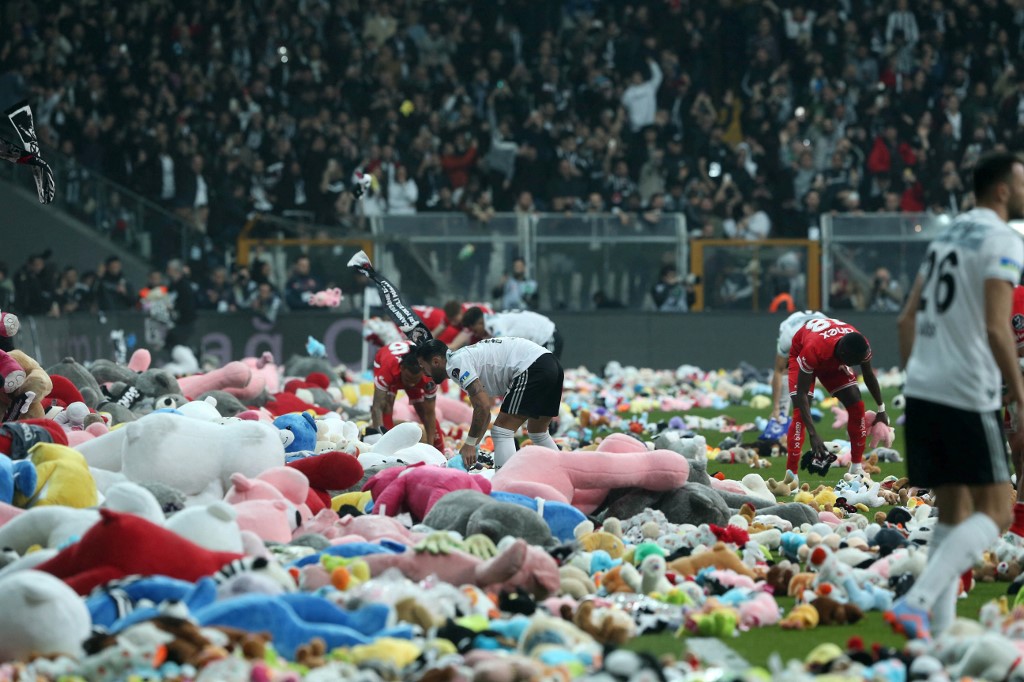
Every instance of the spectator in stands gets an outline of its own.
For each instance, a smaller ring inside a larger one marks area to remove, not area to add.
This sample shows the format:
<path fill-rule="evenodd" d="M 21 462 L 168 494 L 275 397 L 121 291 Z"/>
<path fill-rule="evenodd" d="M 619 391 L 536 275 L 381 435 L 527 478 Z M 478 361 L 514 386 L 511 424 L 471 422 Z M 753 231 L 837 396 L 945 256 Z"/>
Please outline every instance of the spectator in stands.
<path fill-rule="evenodd" d="M 231 290 L 233 307 L 237 310 L 241 310 L 250 309 L 255 298 L 258 292 L 259 284 L 253 280 L 248 267 L 236 265 L 232 278 Z"/>
<path fill-rule="evenodd" d="M 15 289 L 13 280 L 10 278 L 8 266 L 6 262 L 0 262 L 0 311 L 12 310 L 15 296 Z"/>
<path fill-rule="evenodd" d="M 137 302 L 135 291 L 127 279 L 123 272 L 122 262 L 118 256 L 109 256 L 99 269 L 99 298 L 98 303 L 101 310 L 108 311 L 130 310 L 134 308 Z"/>
<path fill-rule="evenodd" d="M 227 269 L 221 265 L 211 270 L 204 285 L 198 301 L 198 308 L 208 310 L 215 310 L 219 312 L 230 312 L 236 309 L 232 287 L 227 276 Z"/>
<path fill-rule="evenodd" d="M 415 215 L 417 211 L 417 204 L 419 197 L 419 191 L 415 180 L 409 177 L 407 168 L 403 165 L 393 166 L 389 180 L 387 194 L 387 211 L 389 215 Z"/>
<path fill-rule="evenodd" d="M 22 267 L 15 276 L 14 280 L 16 312 L 22 315 L 43 315 L 50 314 L 56 305 L 53 288 L 49 284 L 45 272 L 46 261 L 52 253 L 48 250 L 42 253 L 30 255 Z"/>
<path fill-rule="evenodd" d="M 876 270 L 872 284 L 872 288 L 869 298 L 869 309 L 884 312 L 898 312 L 902 306 L 904 296 L 901 285 L 892 278 L 890 271 L 884 267 L 880 267 Z"/>
<path fill-rule="evenodd" d="M 743 201 L 740 218 L 733 220 L 726 220 L 723 225 L 726 234 L 729 238 L 753 241 L 767 239 L 771 230 L 771 220 L 755 198 Z"/>
<path fill-rule="evenodd" d="M 656 309 L 661 312 L 687 312 L 689 305 L 687 289 L 683 280 L 679 275 L 676 265 L 667 264 L 662 267 L 659 275 L 659 279 L 651 289 L 651 295 Z"/>
<path fill-rule="evenodd" d="M 536 280 L 527 277 L 525 258 L 517 257 L 513 260 L 511 272 L 503 276 L 502 283 L 494 292 L 495 297 L 501 299 L 501 310 L 505 311 L 514 309 L 523 310 L 536 307 L 538 299 L 537 286 Z"/>
<path fill-rule="evenodd" d="M 209 211 L 210 193 L 209 186 L 204 175 L 205 160 L 201 154 L 194 154 L 189 161 L 189 166 L 175 179 L 176 195 L 176 202 L 179 215 L 189 224 L 194 226 L 199 233 L 205 233 L 207 228 Z"/>
<path fill-rule="evenodd" d="M 165 341 L 165 348 L 171 352 L 175 346 L 184 346 L 194 350 L 193 343 L 193 338 L 197 316 L 197 308 L 196 293 L 184 264 L 179 259 L 173 259 L 166 265 L 166 273 L 169 281 L 168 292 L 171 299 L 171 303 L 173 326 L 169 329 Z"/>
<path fill-rule="evenodd" d="M 631 131 L 635 133 L 654 122 L 657 103 L 656 99 L 658 90 L 662 82 L 663 75 L 661 69 L 656 61 L 648 58 L 647 64 L 650 72 L 650 78 L 645 80 L 643 73 L 639 70 L 635 70 L 632 74 L 630 84 L 622 94 L 622 104 L 627 109 Z"/>
<path fill-rule="evenodd" d="M 309 301 L 312 295 L 323 288 L 319 279 L 311 274 L 311 265 L 309 257 L 305 255 L 301 255 L 293 262 L 292 273 L 285 285 L 285 301 L 289 308 L 293 310 L 307 309 L 311 308 Z"/>
<path fill-rule="evenodd" d="M 281 310 L 282 302 L 281 298 L 271 284 L 265 281 L 259 284 L 256 294 L 250 302 L 249 309 L 260 316 L 269 323 L 273 324 Z"/>
<path fill-rule="evenodd" d="M 88 304 L 89 290 L 80 283 L 77 269 L 70 265 L 65 267 L 61 275 L 55 294 L 55 298 L 61 315 L 70 314 L 76 312 L 88 312 Z"/>

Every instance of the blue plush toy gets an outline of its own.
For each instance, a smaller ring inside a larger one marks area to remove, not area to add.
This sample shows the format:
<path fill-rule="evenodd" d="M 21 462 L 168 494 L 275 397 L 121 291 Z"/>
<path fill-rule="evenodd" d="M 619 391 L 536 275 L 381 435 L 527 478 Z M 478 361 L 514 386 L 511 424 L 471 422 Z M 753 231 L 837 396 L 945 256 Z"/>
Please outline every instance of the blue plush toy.
<path fill-rule="evenodd" d="M 317 427 L 314 417 L 308 412 L 286 414 L 278 417 L 273 422 L 275 427 L 281 430 L 284 435 L 285 449 L 286 453 L 290 453 L 315 450 L 317 437 Z"/>
<path fill-rule="evenodd" d="M 566 503 L 527 497 L 519 494 L 499 491 L 492 491 L 490 496 L 498 501 L 516 504 L 527 508 L 539 513 L 550 528 L 552 535 L 561 542 L 571 542 L 575 540 L 574 529 L 587 518 L 581 511 Z M 451 459 L 462 461 L 458 456 Z"/>
<path fill-rule="evenodd" d="M 806 538 L 804 534 L 787 531 L 781 535 L 781 549 L 783 556 L 791 561 L 798 561 L 798 554 L 800 547 L 806 544 Z"/>
<path fill-rule="evenodd" d="M 13 461 L 5 455 L 0 454 L 0 501 L 11 505 L 15 491 L 27 497 L 31 497 L 35 491 L 37 484 L 37 474 L 34 463 L 27 459 Z"/>
<path fill-rule="evenodd" d="M 292 562 L 289 566 L 296 567 L 302 567 L 307 565 L 319 563 L 322 554 L 347 558 L 353 558 L 377 554 L 400 554 L 407 550 L 406 546 L 394 541 L 383 539 L 380 543 L 358 542 L 344 543 L 330 546 L 322 551 L 305 556 Z"/>
<path fill-rule="evenodd" d="M 250 594 L 215 602 L 192 613 L 199 625 L 235 627 L 250 632 L 270 632 L 274 649 L 286 659 L 295 661 L 296 649 L 318 637 L 324 640 L 328 650 L 341 647 L 369 644 L 380 637 L 411 639 L 413 632 L 412 626 L 407 624 L 386 628 L 391 608 L 381 604 L 369 604 L 356 611 L 346 611 L 323 597 L 300 593 L 273 596 Z"/>
<path fill-rule="evenodd" d="M 129 578 L 109 583 L 86 598 L 86 605 L 91 615 L 93 624 L 107 628 L 113 634 L 133 624 L 151 619 L 160 614 L 160 604 L 172 602 L 184 603 L 192 611 L 214 602 L 216 598 L 216 585 L 212 578 L 204 577 L 195 583 L 163 576 L 150 576 Z M 145 602 L 145 606 L 138 605 Z"/>

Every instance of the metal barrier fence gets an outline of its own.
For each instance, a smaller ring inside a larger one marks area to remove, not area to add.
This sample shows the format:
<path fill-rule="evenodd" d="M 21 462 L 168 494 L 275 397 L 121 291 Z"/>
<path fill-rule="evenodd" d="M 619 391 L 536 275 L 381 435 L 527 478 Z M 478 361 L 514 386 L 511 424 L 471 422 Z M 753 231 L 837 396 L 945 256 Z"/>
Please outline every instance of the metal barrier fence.
<path fill-rule="evenodd" d="M 543 214 L 497 214 L 485 223 L 462 213 L 429 213 L 412 216 L 389 216 L 370 218 L 364 232 L 254 216 L 240 238 L 237 251 L 239 262 L 246 263 L 253 257 L 269 260 L 280 282 L 287 277 L 287 267 L 300 252 L 320 260 L 322 274 L 329 274 L 344 282 L 342 250 L 349 256 L 355 248 L 364 248 L 373 258 L 379 270 L 415 300 L 437 303 L 450 299 L 496 302 L 500 308 L 504 285 L 516 258 L 524 258 L 527 278 L 536 281 L 536 298 L 530 302 L 539 309 L 580 311 L 595 309 L 594 296 L 601 293 L 607 301 L 634 309 L 655 309 L 649 293 L 663 265 L 672 264 L 684 275 L 688 269 L 688 238 L 684 217 L 675 214 L 652 222 L 610 214 L 574 216 Z"/>
<path fill-rule="evenodd" d="M 952 222 L 948 214 L 864 214 L 852 215 L 822 216 L 822 304 L 825 309 L 838 312 L 845 310 L 895 312 L 899 310 L 922 261 L 928 243 Z"/>

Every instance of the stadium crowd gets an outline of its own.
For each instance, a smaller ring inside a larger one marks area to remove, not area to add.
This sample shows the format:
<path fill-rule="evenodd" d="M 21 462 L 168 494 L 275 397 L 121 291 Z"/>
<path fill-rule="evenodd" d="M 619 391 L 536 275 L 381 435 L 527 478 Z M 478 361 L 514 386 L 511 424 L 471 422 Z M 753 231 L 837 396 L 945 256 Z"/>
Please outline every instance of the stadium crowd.
<path fill-rule="evenodd" d="M 15 0 L 5 5 L 5 34 L 0 40 L 0 86 L 31 97 L 44 143 L 180 213 L 215 250 L 233 242 L 251 212 L 308 216 L 322 224 L 357 227 L 355 215 L 410 214 L 422 211 L 463 211 L 484 222 L 497 211 L 613 212 L 641 227 L 666 213 L 683 212 L 693 237 L 816 237 L 823 212 L 958 212 L 973 202 L 965 182 L 981 150 L 1022 146 L 1024 78 L 1017 56 L 1024 38 L 1024 4 L 1016 0 L 691 0 L 603 1 L 248 0 L 142 0 L 133 3 Z M 359 171 L 376 178 L 366 198 L 355 203 L 350 190 Z"/>

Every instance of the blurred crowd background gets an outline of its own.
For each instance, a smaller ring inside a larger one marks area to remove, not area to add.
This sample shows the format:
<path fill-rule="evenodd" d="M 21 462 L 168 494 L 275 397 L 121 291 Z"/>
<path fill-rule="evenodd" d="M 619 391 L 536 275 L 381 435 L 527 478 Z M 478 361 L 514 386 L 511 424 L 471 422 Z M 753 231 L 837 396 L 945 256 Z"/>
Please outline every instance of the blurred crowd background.
<path fill-rule="evenodd" d="M 365 230 L 368 217 L 456 211 L 485 224 L 497 213 L 611 214 L 640 233 L 672 214 L 683 213 L 691 239 L 818 239 L 824 214 L 918 213 L 953 214 L 971 206 L 969 174 L 982 151 L 1022 147 L 1024 112 L 1024 2 L 1017 0 L 656 0 L 643 1 L 555 0 L 163 0 L 111 1 L 11 0 L 5 3 L 0 51 L 0 89 L 31 98 L 42 143 L 74 160 L 71 171 L 101 173 L 179 214 L 200 235 L 203 255 L 191 264 L 198 301 L 215 309 L 252 304 L 248 299 L 209 300 L 211 288 L 236 286 L 241 273 L 290 308 L 288 281 L 261 273 L 260 263 L 232 264 L 229 255 L 244 224 L 254 213 L 290 217 L 345 234 Z M 678 275 L 679 266 L 654 257 L 642 270 L 645 305 L 664 310 L 686 310 L 695 286 L 705 286 L 716 307 L 743 307 L 752 269 L 731 261 L 718 264 L 714 282 L 693 283 Z M 845 254 L 863 270 L 856 277 L 845 267 L 835 272 L 833 306 L 895 310 L 911 275 L 856 249 Z M 47 282 L 54 301 L 84 282 L 54 267 Z M 351 191 L 356 173 L 372 173 L 374 184 L 365 198 L 354 202 Z M 171 233 L 155 236 L 157 253 L 175 254 Z M 108 212 L 111 237 L 119 230 L 118 205 L 89 208 Z M 596 307 L 635 304 L 598 291 Z M 87 274 L 93 283 L 115 278 L 106 264 Z M 75 192 L 74 173 L 58 179 L 58 192 Z M 310 275 L 326 285 L 334 278 L 313 263 Z M 780 273 L 793 266 L 784 253 L 772 263 Z M 494 277 L 512 271 L 511 253 Z M 307 267 L 291 259 L 288 277 Z"/>

